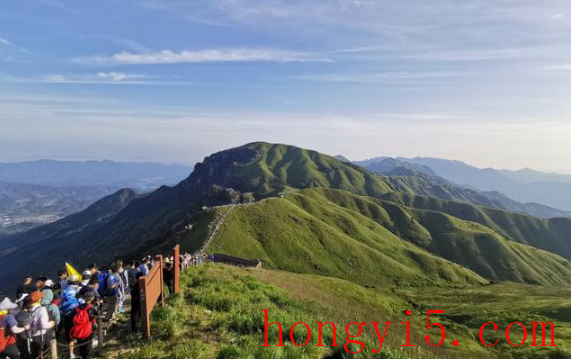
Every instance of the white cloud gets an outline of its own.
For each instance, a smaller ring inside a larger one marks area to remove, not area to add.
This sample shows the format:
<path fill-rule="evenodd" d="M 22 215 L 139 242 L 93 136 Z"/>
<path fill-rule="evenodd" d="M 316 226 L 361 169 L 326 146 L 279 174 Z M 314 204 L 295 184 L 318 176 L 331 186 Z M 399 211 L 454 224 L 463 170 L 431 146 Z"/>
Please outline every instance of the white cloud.
<path fill-rule="evenodd" d="M 566 16 L 563 14 L 555 14 L 557 15 L 553 15 L 551 18 L 551 20 L 558 20 L 563 18 Z"/>
<path fill-rule="evenodd" d="M 155 52 L 136 53 L 124 52 L 118 53 L 111 56 L 102 56 L 80 57 L 73 59 L 74 62 L 85 64 L 102 65 L 114 65 L 137 64 L 141 65 L 162 64 L 191 63 L 236 62 L 276 62 L 280 63 L 295 62 L 331 62 L 326 58 L 320 58 L 306 53 L 284 50 L 239 48 L 237 49 L 209 49 L 203 50 L 174 52 L 170 50 L 166 50 Z"/>
<path fill-rule="evenodd" d="M 0 38 L 0 44 L 2 44 L 10 46 L 15 46 L 15 45 L 6 39 L 1 37 Z"/>
<path fill-rule="evenodd" d="M 43 76 L 42 79 L 47 82 L 99 82 L 126 82 L 131 80 L 135 80 L 146 79 L 152 78 L 152 76 L 141 74 L 135 74 L 119 72 L 99 72 L 94 74 L 71 75 L 55 74 L 51 74 Z"/>
<path fill-rule="evenodd" d="M 123 81 L 137 79 L 150 78 L 150 76 L 141 74 L 133 74 L 118 72 L 99 72 L 95 75 L 98 79 L 114 81 Z"/>

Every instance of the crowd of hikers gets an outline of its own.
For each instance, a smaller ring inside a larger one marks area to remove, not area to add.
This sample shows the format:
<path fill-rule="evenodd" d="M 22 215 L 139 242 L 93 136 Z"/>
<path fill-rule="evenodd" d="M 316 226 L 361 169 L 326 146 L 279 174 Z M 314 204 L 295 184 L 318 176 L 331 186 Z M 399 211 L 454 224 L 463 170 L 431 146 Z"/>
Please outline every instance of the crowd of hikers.
<path fill-rule="evenodd" d="M 150 255 L 138 261 L 131 261 L 127 266 L 120 260 L 113 263 L 110 267 L 99 270 L 96 264 L 91 264 L 80 274 L 70 274 L 70 270 L 60 270 L 56 281 L 44 276 L 35 277 L 28 276 L 18 288 L 12 301 L 8 296 L 0 300 L 0 359 L 33 359 L 47 357 L 50 343 L 55 339 L 60 346 L 65 346 L 70 358 L 88 358 L 96 341 L 97 326 L 104 322 L 113 322 L 117 315 L 123 314 L 125 300 L 130 297 L 131 311 L 131 330 L 137 333 L 140 317 L 140 303 L 139 278 L 148 274 L 155 264 Z M 172 257 L 165 259 L 162 267 L 164 282 L 170 293 L 174 293 L 174 261 Z M 180 269 L 201 264 L 206 258 L 202 255 L 182 254 L 179 259 Z"/>

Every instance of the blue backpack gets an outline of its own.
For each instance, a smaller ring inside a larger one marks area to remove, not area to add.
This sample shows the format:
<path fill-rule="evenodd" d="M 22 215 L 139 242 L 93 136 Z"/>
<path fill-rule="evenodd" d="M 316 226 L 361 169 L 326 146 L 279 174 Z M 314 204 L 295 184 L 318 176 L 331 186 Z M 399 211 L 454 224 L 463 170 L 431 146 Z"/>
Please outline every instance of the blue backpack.
<path fill-rule="evenodd" d="M 76 297 L 77 291 L 70 286 L 63 291 L 61 295 L 62 301 L 60 305 L 60 312 L 65 316 L 72 312 L 75 308 L 75 307 L 79 306 L 79 302 Z"/>
<path fill-rule="evenodd" d="M 112 285 L 114 285 L 118 283 L 117 278 L 112 274 L 100 274 L 98 277 L 99 283 L 99 287 L 98 291 L 101 296 L 115 296 L 117 293 L 117 288 L 110 288 L 108 285 L 109 280 L 107 279 L 110 279 Z"/>

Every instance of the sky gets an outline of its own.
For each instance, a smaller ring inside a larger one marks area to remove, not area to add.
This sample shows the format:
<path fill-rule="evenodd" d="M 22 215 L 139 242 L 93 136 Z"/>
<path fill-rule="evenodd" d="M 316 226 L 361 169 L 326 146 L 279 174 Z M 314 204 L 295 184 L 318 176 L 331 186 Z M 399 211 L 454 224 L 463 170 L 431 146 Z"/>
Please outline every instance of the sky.
<path fill-rule="evenodd" d="M 291 144 L 357 160 L 378 156 L 437 157 L 462 160 L 476 166 L 515 169 L 528 167 L 571 174 L 571 26 L 571 2 L 567 0 L 177 0 L 109 0 L 87 1 L 43 0 L 3 0 L 0 5 L 0 161 L 10 162 L 42 158 L 85 160 L 104 159 L 191 164 L 216 151 L 255 141 Z"/>

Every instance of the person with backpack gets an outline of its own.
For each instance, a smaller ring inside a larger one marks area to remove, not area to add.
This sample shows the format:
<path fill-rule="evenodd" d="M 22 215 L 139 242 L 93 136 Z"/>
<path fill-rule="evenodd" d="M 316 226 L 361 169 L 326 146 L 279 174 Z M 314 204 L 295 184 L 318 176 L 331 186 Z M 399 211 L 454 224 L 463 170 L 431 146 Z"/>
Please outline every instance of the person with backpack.
<path fill-rule="evenodd" d="M 61 320 L 61 316 L 60 311 L 58 306 L 54 304 L 54 294 L 50 286 L 47 285 L 50 281 L 46 276 L 36 278 L 36 283 L 38 290 L 42 292 L 44 296 L 41 301 L 41 305 L 47 309 L 51 320 L 55 322 L 55 327 L 54 329 L 57 333 L 57 328 L 59 325 Z"/>
<path fill-rule="evenodd" d="M 48 348 L 50 339 L 53 338 L 53 330 L 55 326 L 55 322 L 49 318 L 49 314 L 47 309 L 41 306 L 41 301 L 44 295 L 41 291 L 36 291 L 31 293 L 26 300 L 28 302 L 27 309 L 31 314 L 30 330 L 31 340 L 31 358 L 36 358 Z"/>
<path fill-rule="evenodd" d="M 110 321 L 114 316 L 117 308 L 118 300 L 118 294 L 119 280 L 117 276 L 113 275 L 113 273 L 109 271 L 102 271 L 102 274 L 100 276 L 99 288 L 98 290 L 103 300 L 102 312 L 105 312 L 105 320 Z M 117 268 L 114 266 L 116 272 Z"/>
<path fill-rule="evenodd" d="M 66 339 L 70 338 L 69 337 L 69 333 L 70 329 L 68 317 L 73 314 L 74 309 L 80 305 L 80 304 L 77 298 L 79 287 L 79 280 L 77 276 L 73 275 L 68 278 L 68 285 L 66 289 L 62 291 L 61 296 L 60 312 L 63 319 L 64 325 L 63 332 L 64 330 Z M 73 357 L 74 343 L 70 340 L 69 345 L 70 356 Z"/>
<path fill-rule="evenodd" d="M 88 358 L 92 350 L 93 340 L 95 337 L 98 313 L 94 306 L 96 299 L 95 293 L 92 291 L 87 291 L 83 297 L 84 303 L 74 309 L 71 315 L 66 320 L 70 321 L 69 341 L 77 340 L 77 346 L 80 358 L 84 359 Z"/>
<path fill-rule="evenodd" d="M 37 290 L 36 286 L 33 282 L 33 277 L 31 276 L 27 276 L 24 281 L 23 284 L 18 287 L 16 293 L 16 298 L 21 300 L 24 297 Z"/>
<path fill-rule="evenodd" d="M 20 327 L 14 316 L 10 314 L 10 311 L 18 307 L 13 303 L 6 296 L 0 304 L 0 359 L 4 359 L 8 358 L 13 359 L 21 359 L 20 351 L 17 345 L 17 339 L 16 335 L 25 331 L 26 327 Z"/>

